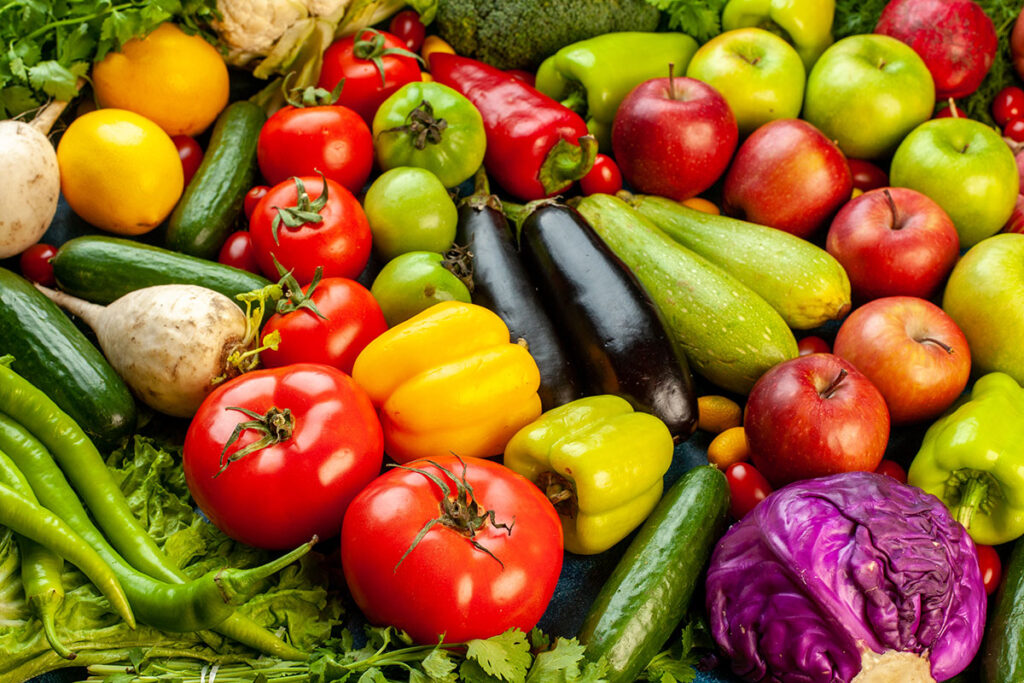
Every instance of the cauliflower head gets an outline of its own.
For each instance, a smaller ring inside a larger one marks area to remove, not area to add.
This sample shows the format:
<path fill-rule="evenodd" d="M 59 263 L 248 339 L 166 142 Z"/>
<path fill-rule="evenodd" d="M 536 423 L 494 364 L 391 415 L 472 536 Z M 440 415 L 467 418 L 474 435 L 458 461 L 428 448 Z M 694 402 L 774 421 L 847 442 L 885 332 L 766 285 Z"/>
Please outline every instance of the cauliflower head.
<path fill-rule="evenodd" d="M 343 14 L 351 0 L 217 0 L 217 8 L 221 15 L 221 19 L 213 23 L 213 27 L 230 50 L 227 60 L 236 65 L 242 65 L 269 54 L 279 39 L 294 26 L 308 17 L 334 17 L 336 22 Z"/>

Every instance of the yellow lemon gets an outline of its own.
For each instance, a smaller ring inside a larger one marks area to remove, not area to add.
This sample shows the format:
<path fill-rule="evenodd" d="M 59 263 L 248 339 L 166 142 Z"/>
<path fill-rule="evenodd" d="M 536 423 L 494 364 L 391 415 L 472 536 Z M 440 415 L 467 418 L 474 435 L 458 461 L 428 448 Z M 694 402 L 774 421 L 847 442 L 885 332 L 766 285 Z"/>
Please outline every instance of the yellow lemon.
<path fill-rule="evenodd" d="M 104 230 L 124 235 L 139 235 L 152 230 L 170 214 L 182 193 L 184 185 L 182 165 L 176 148 L 169 135 L 153 122 L 133 112 L 116 109 L 100 109 L 85 114 L 75 119 L 63 134 L 57 148 L 57 159 L 61 177 L 61 189 L 71 209 L 89 223 Z"/>
<path fill-rule="evenodd" d="M 170 135 L 196 135 L 208 127 L 227 104 L 229 95 L 229 82 L 226 64 L 217 50 L 198 35 L 188 35 L 171 23 L 164 23 L 144 38 L 131 40 L 124 44 L 120 52 L 111 52 L 93 67 L 92 78 L 95 93 L 99 106 L 124 109 L 138 113 L 155 122 Z"/>

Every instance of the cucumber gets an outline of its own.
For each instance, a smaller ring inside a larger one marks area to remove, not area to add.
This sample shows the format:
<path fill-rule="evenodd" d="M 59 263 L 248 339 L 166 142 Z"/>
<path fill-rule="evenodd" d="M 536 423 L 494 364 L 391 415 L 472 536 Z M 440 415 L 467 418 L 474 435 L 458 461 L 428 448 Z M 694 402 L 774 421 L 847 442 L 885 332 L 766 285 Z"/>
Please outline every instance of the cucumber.
<path fill-rule="evenodd" d="M 1007 683 L 1013 681 L 1024 681 L 1024 537 L 1015 542 L 1009 561 L 1005 566 L 1002 580 L 994 602 L 994 610 L 988 621 L 980 655 L 981 680 L 985 683 Z"/>
<path fill-rule="evenodd" d="M 831 254 L 810 242 L 784 231 L 728 217 L 700 212 L 666 198 L 654 196 L 637 196 L 628 201 L 637 211 L 651 220 L 671 238 L 724 269 L 752 289 L 776 309 L 791 328 L 804 330 L 817 327 L 833 319 L 840 319 L 851 309 L 851 288 L 849 279 L 842 266 Z"/>
<path fill-rule="evenodd" d="M 797 343 L 791 329 L 771 305 L 732 275 L 675 241 L 653 223 L 620 199 L 609 195 L 594 194 L 583 198 L 576 207 L 606 244 L 631 270 L 654 302 L 671 337 L 688 359 L 692 368 L 713 383 L 729 391 L 746 395 L 761 375 L 775 365 L 798 355 Z"/>
<path fill-rule="evenodd" d="M 43 391 L 64 411 L 76 421 L 102 452 L 116 447 L 133 432 L 136 422 L 136 405 L 128 388 L 99 351 L 59 308 L 25 279 L 9 270 L 0 268 L 0 355 L 11 354 L 14 358 L 11 368 Z"/>
<path fill-rule="evenodd" d="M 585 645 L 587 658 L 593 662 L 603 657 L 608 665 L 607 679 L 612 683 L 633 681 L 673 634 L 687 608 L 714 546 L 725 530 L 728 516 L 729 490 L 725 474 L 711 466 L 700 466 L 691 470 L 671 487 L 642 526 L 592 604 L 579 634 L 579 641 Z"/>
<path fill-rule="evenodd" d="M 170 249 L 206 259 L 214 260 L 242 210 L 245 195 L 251 187 L 257 174 L 257 143 L 260 130 L 266 118 L 263 108 L 244 100 L 229 105 L 218 117 L 201 164 L 170 217 L 167 228 L 166 243 Z"/>
<path fill-rule="evenodd" d="M 60 247 L 52 262 L 57 283 L 60 289 L 72 295 L 94 303 L 106 305 L 129 292 L 149 286 L 169 284 L 193 284 L 211 289 L 227 296 L 244 308 L 234 297 L 241 293 L 256 290 L 271 284 L 267 279 L 244 270 L 131 240 L 104 236 L 85 236 L 70 240 Z"/>

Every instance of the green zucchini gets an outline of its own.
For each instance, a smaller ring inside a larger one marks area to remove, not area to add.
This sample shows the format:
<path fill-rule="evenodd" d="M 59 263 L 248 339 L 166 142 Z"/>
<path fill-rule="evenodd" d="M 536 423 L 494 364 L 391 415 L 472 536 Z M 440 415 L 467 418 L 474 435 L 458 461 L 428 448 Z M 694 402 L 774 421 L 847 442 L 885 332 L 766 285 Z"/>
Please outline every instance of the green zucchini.
<path fill-rule="evenodd" d="M 994 610 L 988 622 L 980 656 L 982 679 L 985 683 L 1005 683 L 1013 681 L 1024 681 L 1024 537 L 1015 542 L 1010 559 L 1004 568 L 1003 578 L 994 602 Z"/>
<path fill-rule="evenodd" d="M 728 516 L 729 496 L 728 484 L 722 471 L 709 466 L 700 466 L 691 470 L 671 487 L 642 526 L 592 604 L 578 637 L 586 647 L 586 655 L 592 662 L 604 658 L 608 666 L 607 678 L 612 683 L 633 681 L 673 634 L 684 614 L 714 546 L 725 530 Z"/>
<path fill-rule="evenodd" d="M 134 431 L 136 420 L 136 405 L 130 391 L 102 354 L 59 308 L 25 279 L 9 270 L 0 268 L 0 355 L 11 354 L 14 358 L 11 368 L 42 390 L 84 430 L 100 450 L 107 450 L 117 446 Z"/>
<path fill-rule="evenodd" d="M 99 304 L 108 304 L 129 292 L 149 286 L 169 284 L 190 284 L 202 286 L 225 295 L 237 302 L 235 295 L 259 289 L 271 284 L 269 280 L 253 273 L 196 257 L 127 239 L 103 236 L 85 236 L 70 240 L 60 247 L 52 262 L 57 283 L 60 289 L 74 296 Z"/>
<path fill-rule="evenodd" d="M 214 261 L 242 210 L 245 195 L 252 186 L 258 170 L 257 155 L 258 136 L 266 117 L 263 109 L 250 101 L 239 101 L 228 106 L 217 119 L 201 164 L 169 219 L 166 240 L 167 248 Z"/>

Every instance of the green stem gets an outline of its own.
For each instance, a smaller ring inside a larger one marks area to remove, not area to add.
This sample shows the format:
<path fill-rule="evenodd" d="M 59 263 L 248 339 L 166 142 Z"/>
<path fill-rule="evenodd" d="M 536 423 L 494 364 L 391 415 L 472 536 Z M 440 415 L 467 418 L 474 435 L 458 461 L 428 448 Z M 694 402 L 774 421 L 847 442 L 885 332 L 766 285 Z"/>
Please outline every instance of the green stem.
<path fill-rule="evenodd" d="M 258 590 L 260 582 L 282 570 L 308 553 L 318 540 L 315 535 L 311 540 L 277 559 L 260 566 L 249 569 L 243 569 L 229 568 L 221 570 L 213 579 L 220 590 L 225 602 L 234 605 L 242 603 Z"/>
<path fill-rule="evenodd" d="M 585 176 L 593 166 L 596 157 L 598 146 L 596 138 L 590 134 L 579 138 L 578 145 L 562 138 L 549 150 L 538 172 L 537 177 L 545 192 L 549 194 L 563 190 L 568 184 Z"/>
<path fill-rule="evenodd" d="M 953 514 L 956 520 L 969 530 L 975 513 L 987 499 L 989 494 L 989 482 L 986 476 L 972 476 L 966 480 L 960 492 L 960 500 L 953 510 Z"/>

